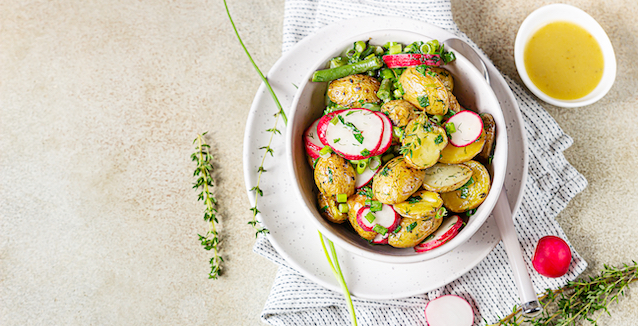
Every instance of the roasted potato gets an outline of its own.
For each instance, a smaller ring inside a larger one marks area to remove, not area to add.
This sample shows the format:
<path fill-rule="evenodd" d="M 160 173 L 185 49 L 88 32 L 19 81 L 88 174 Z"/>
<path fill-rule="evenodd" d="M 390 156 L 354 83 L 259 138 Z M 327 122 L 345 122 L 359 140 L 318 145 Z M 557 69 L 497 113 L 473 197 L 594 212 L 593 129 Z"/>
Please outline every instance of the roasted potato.
<path fill-rule="evenodd" d="M 454 82 L 452 74 L 447 70 L 445 68 L 437 67 L 432 67 L 428 70 L 434 72 L 439 79 L 447 89 L 451 92 L 453 91 L 454 87 Z"/>
<path fill-rule="evenodd" d="M 338 202 L 333 198 L 329 198 L 324 196 L 320 191 L 317 196 L 319 209 L 321 215 L 329 221 L 335 223 L 343 223 L 348 217 L 346 213 L 341 213 L 338 208 Z"/>
<path fill-rule="evenodd" d="M 314 175 L 315 182 L 318 188 L 325 196 L 334 198 L 337 194 L 345 194 L 348 196 L 354 194 L 355 186 L 355 173 L 354 169 L 349 162 L 336 154 L 332 154 L 327 158 L 319 158 L 315 166 Z"/>
<path fill-rule="evenodd" d="M 467 183 L 458 190 L 441 194 L 443 201 L 445 207 L 456 213 L 466 212 L 468 210 L 478 207 L 486 198 L 489 192 L 491 186 L 490 175 L 486 168 L 480 163 L 476 161 L 469 161 L 464 164 L 472 169 L 472 177 Z"/>
<path fill-rule="evenodd" d="M 382 203 L 390 205 L 405 201 L 408 198 L 421 187 L 425 173 L 425 171 L 416 169 L 407 164 L 403 157 L 399 156 L 390 161 L 374 176 L 372 189 L 376 199 Z"/>
<path fill-rule="evenodd" d="M 380 82 L 375 78 L 367 75 L 359 74 L 344 77 L 333 81 L 329 84 L 327 94 L 331 101 L 341 106 L 348 107 L 360 107 L 362 103 L 377 103 L 380 101 L 376 94 L 380 86 Z"/>
<path fill-rule="evenodd" d="M 371 231 L 366 231 L 358 224 L 357 219 L 357 213 L 359 209 L 365 206 L 365 202 L 368 197 L 357 193 L 348 198 L 347 202 L 349 209 L 347 214 L 348 220 L 355 231 L 363 238 L 367 240 L 373 240 L 377 234 L 377 232 Z"/>
<path fill-rule="evenodd" d="M 448 92 L 450 107 L 449 106 L 449 111 L 456 113 L 461 112 L 459 111 L 463 110 L 458 101 L 455 95 L 454 95 L 450 92 Z"/>
<path fill-rule="evenodd" d="M 472 176 L 472 169 L 465 165 L 461 164 L 450 164 L 438 163 L 427 169 L 426 172 L 423 184 L 423 188 L 427 190 L 440 193 L 453 191 L 459 188 L 469 181 Z"/>
<path fill-rule="evenodd" d="M 433 218 L 425 220 L 419 219 L 403 218 L 400 224 L 400 229 L 395 233 L 390 233 L 388 240 L 389 245 L 398 248 L 408 248 L 413 247 L 420 243 L 428 236 L 438 229 L 442 222 L 443 218 Z"/>
<path fill-rule="evenodd" d="M 443 163 L 452 164 L 456 164 L 466 162 L 470 160 L 480 153 L 484 146 L 486 137 L 485 131 L 483 131 L 480 136 L 476 141 L 469 145 L 464 147 L 456 147 L 449 143 L 441 152 L 441 156 L 439 162 Z"/>
<path fill-rule="evenodd" d="M 404 131 L 404 136 L 402 141 L 401 154 L 403 154 L 407 163 L 411 166 L 418 169 L 426 169 L 436 164 L 440 157 L 441 152 L 448 144 L 447 134 L 443 128 L 435 124 L 430 122 L 425 114 L 421 114 L 418 118 L 412 120 L 406 127 Z"/>
<path fill-rule="evenodd" d="M 403 98 L 418 108 L 432 115 L 445 115 L 449 108 L 449 101 L 448 90 L 438 78 L 427 73 L 423 74 L 414 67 L 408 67 L 398 79 L 404 91 Z"/>
<path fill-rule="evenodd" d="M 394 205 L 393 206 L 397 213 L 404 217 L 416 219 L 425 219 L 435 217 L 443 204 L 443 201 L 438 193 L 425 190 L 420 190 L 415 193 L 405 201 Z"/>
<path fill-rule="evenodd" d="M 489 157 L 491 156 L 494 149 L 496 133 L 496 125 L 494 119 L 492 115 L 488 113 L 481 113 L 480 116 L 483 122 L 483 128 L 486 134 L 486 140 L 482 150 L 479 155 L 479 158 L 483 159 L 485 162 L 489 162 Z"/>
<path fill-rule="evenodd" d="M 407 125 L 411 120 L 417 118 L 417 109 L 411 104 L 407 101 L 403 100 L 393 100 L 386 103 L 381 107 L 381 111 L 385 113 L 390 119 L 395 126 L 399 127 L 403 127 Z"/>

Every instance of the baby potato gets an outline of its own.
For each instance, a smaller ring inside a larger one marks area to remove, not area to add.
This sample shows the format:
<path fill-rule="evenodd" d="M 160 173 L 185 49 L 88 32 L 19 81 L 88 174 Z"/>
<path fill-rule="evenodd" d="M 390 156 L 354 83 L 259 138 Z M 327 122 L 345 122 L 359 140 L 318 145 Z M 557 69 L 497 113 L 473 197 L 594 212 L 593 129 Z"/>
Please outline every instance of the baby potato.
<path fill-rule="evenodd" d="M 480 116 L 483 122 L 483 127 L 485 131 L 486 135 L 486 139 L 485 144 L 483 148 L 478 157 L 482 159 L 487 162 L 492 154 L 494 148 L 496 133 L 496 126 L 495 121 L 492 115 L 488 113 L 481 113 Z"/>
<path fill-rule="evenodd" d="M 335 154 L 331 154 L 329 158 L 319 158 L 315 166 L 314 175 L 315 182 L 319 190 L 327 197 L 334 197 L 339 194 L 345 194 L 348 196 L 354 194 L 355 186 L 355 173 L 354 169 L 347 160 Z"/>
<path fill-rule="evenodd" d="M 442 163 L 453 164 L 463 163 L 468 161 L 475 157 L 479 153 L 480 153 L 484 146 L 486 138 L 486 134 L 484 130 L 483 130 L 480 136 L 476 141 L 469 145 L 464 147 L 456 147 L 451 144 L 449 144 L 441 151 L 441 155 L 438 161 Z"/>
<path fill-rule="evenodd" d="M 404 217 L 415 219 L 425 219 L 435 217 L 437 213 L 444 203 L 438 193 L 425 190 L 420 190 L 415 193 L 405 201 L 394 205 L 393 206 L 397 213 Z"/>
<path fill-rule="evenodd" d="M 466 212 L 468 210 L 478 207 L 486 198 L 489 192 L 491 186 L 490 175 L 486 168 L 480 163 L 476 161 L 469 161 L 464 164 L 472 169 L 472 176 L 468 183 L 456 191 L 448 192 L 441 194 L 443 201 L 445 207 L 456 213 Z"/>
<path fill-rule="evenodd" d="M 405 201 L 408 198 L 421 187 L 425 173 L 425 171 L 414 168 L 407 164 L 403 157 L 399 156 L 390 161 L 374 176 L 372 189 L 376 199 L 382 203 L 390 205 Z"/>
<path fill-rule="evenodd" d="M 376 94 L 380 86 L 380 82 L 375 78 L 367 75 L 359 74 L 347 76 L 333 81 L 329 85 L 327 93 L 331 101 L 345 107 L 360 107 L 362 103 L 377 103 L 380 101 Z"/>
<path fill-rule="evenodd" d="M 450 106 L 449 109 L 451 111 L 455 113 L 457 113 L 463 110 L 460 105 L 455 95 L 452 94 L 450 90 L 448 93 Z"/>
<path fill-rule="evenodd" d="M 341 213 L 338 208 L 338 204 L 336 200 L 332 198 L 325 197 L 320 191 L 317 196 L 318 198 L 318 202 L 319 210 L 322 216 L 331 222 L 340 224 L 344 222 L 348 217 L 346 213 Z"/>
<path fill-rule="evenodd" d="M 408 101 L 416 107 L 432 115 L 445 115 L 449 108 L 449 102 L 448 91 L 444 84 L 438 78 L 427 73 L 423 74 L 414 67 L 408 67 L 398 79 L 403 88 L 404 92 L 403 98 Z"/>
<path fill-rule="evenodd" d="M 454 82 L 452 74 L 447 70 L 445 68 L 437 67 L 432 67 L 428 70 L 435 73 L 437 78 L 439 78 L 446 88 L 451 92 L 453 91 L 454 86 Z"/>
<path fill-rule="evenodd" d="M 401 222 L 399 231 L 395 233 L 390 233 L 388 240 L 389 245 L 398 248 L 406 248 L 413 247 L 420 243 L 428 236 L 437 230 L 440 225 L 441 225 L 443 218 L 433 218 L 425 220 L 419 219 L 403 218 Z"/>
<path fill-rule="evenodd" d="M 407 163 L 411 166 L 418 169 L 426 169 L 436 164 L 440 157 L 441 152 L 448 144 L 447 134 L 443 128 L 429 121 L 426 115 L 422 114 L 419 117 L 411 121 L 406 127 L 404 131 L 404 136 L 402 141 L 401 154 L 403 154 Z"/>
<path fill-rule="evenodd" d="M 411 104 L 407 101 L 403 100 L 393 100 L 386 103 L 381 107 L 381 111 L 385 113 L 390 119 L 395 126 L 399 127 L 403 127 L 407 125 L 409 121 L 417 117 L 417 109 Z"/>
<path fill-rule="evenodd" d="M 465 165 L 461 164 L 448 164 L 438 163 L 427 169 L 423 184 L 423 188 L 427 190 L 440 193 L 453 191 L 467 183 L 472 176 L 472 169 Z"/>
<path fill-rule="evenodd" d="M 365 202 L 368 197 L 357 193 L 348 198 L 347 202 L 349 209 L 347 215 L 348 220 L 355 231 L 363 238 L 367 240 L 373 240 L 377 234 L 377 232 L 371 231 L 366 231 L 358 224 L 357 219 L 357 213 L 359 209 L 365 206 Z"/>

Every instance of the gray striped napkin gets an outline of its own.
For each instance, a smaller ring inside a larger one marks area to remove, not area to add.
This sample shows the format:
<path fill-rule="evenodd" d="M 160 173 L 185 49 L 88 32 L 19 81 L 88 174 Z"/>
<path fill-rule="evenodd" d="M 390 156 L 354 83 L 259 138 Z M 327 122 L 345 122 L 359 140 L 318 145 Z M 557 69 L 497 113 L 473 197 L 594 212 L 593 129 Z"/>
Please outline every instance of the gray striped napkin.
<path fill-rule="evenodd" d="M 556 122 L 525 90 L 510 79 L 505 77 L 516 97 L 522 113 L 525 132 L 529 145 L 529 173 L 522 204 L 515 219 L 515 225 L 525 256 L 532 257 L 536 242 L 540 237 L 551 234 L 566 239 L 566 235 L 554 219 L 575 195 L 582 191 L 587 185 L 587 180 L 567 162 L 562 152 L 572 144 L 572 139 L 562 131 Z M 463 276 L 442 288 L 422 295 L 402 299 L 384 300 L 367 300 L 352 298 L 360 325 L 426 325 L 423 311 L 429 300 L 444 294 L 460 295 L 473 305 L 476 316 L 475 323 L 479 325 L 484 319 L 491 323 L 508 314 L 519 299 L 505 251 L 501 243 L 478 265 Z M 385 15 L 412 18 L 436 25 L 461 37 L 468 40 L 453 21 L 450 2 L 446 0 L 400 1 L 385 0 L 287 0 L 285 6 L 283 44 L 284 53 L 301 39 L 326 25 L 348 18 Z M 260 237 L 253 248 L 255 252 L 269 259 L 280 266 L 273 286 L 261 316 L 263 321 L 272 325 L 346 325 L 350 323 L 345 300 L 342 294 L 321 287 L 291 268 L 264 237 Z M 550 279 L 531 272 L 533 284 L 538 293 L 547 288 L 555 289 L 574 279 L 588 266 L 572 247 L 573 258 L 569 272 L 561 278 Z M 531 261 L 527 258 L 528 270 L 532 270 Z"/>

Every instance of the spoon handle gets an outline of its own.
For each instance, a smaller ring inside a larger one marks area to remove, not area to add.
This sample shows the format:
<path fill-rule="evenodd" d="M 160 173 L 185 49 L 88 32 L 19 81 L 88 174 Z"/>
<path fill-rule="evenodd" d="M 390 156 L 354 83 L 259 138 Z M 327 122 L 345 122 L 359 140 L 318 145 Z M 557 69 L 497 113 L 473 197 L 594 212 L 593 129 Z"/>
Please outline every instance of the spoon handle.
<path fill-rule="evenodd" d="M 524 315 L 531 317 L 540 313 L 543 310 L 539 303 L 524 261 L 522 252 L 514 225 L 511 211 L 505 189 L 503 187 L 493 212 L 503 243 L 504 248 L 507 253 L 521 301 L 521 306 Z"/>

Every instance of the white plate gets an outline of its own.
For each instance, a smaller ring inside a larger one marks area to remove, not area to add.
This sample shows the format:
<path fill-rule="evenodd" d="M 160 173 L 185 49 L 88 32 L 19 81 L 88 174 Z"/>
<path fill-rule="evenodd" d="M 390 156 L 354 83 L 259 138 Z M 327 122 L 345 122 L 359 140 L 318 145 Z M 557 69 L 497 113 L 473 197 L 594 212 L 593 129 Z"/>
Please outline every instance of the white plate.
<path fill-rule="evenodd" d="M 368 259 L 337 248 L 340 264 L 350 291 L 354 296 L 370 299 L 385 299 L 400 298 L 424 293 L 442 286 L 456 279 L 478 264 L 495 246 L 501 239 L 495 221 L 491 216 L 470 240 L 447 254 L 431 260 L 408 264 L 389 264 Z M 307 216 L 303 216 L 300 202 L 296 202 L 285 161 L 285 136 L 276 135 L 271 145 L 274 151 L 274 157 L 267 156 L 264 168 L 268 171 L 262 174 L 260 186 L 264 193 L 259 199 L 260 221 L 270 232 L 268 238 L 277 250 L 291 266 L 322 286 L 340 292 L 340 287 L 334 278 L 324 255 L 316 229 Z M 365 32 L 382 29 L 398 29 L 416 32 L 435 39 L 444 40 L 454 35 L 433 25 L 403 18 L 381 17 L 367 17 L 343 21 L 326 27 L 301 41 L 275 63 L 267 76 L 285 111 L 290 106 L 298 85 L 323 50 L 314 46 L 315 52 L 310 50 L 309 44 L 321 44 L 328 48 L 340 41 Z M 504 79 L 492 64 L 484 57 L 489 70 L 493 89 L 502 107 L 507 127 L 509 150 L 505 186 L 514 213 L 520 207 L 527 170 L 526 142 L 523 132 L 522 121 L 515 98 Z M 255 195 L 250 190 L 256 183 L 257 169 L 260 165 L 263 152 L 260 147 L 267 145 L 269 134 L 265 130 L 273 127 L 277 110 L 264 84 L 262 83 L 255 97 L 248 117 L 244 140 L 244 176 L 249 199 L 253 206 Z M 285 127 L 280 119 L 278 129 L 284 131 Z"/>

